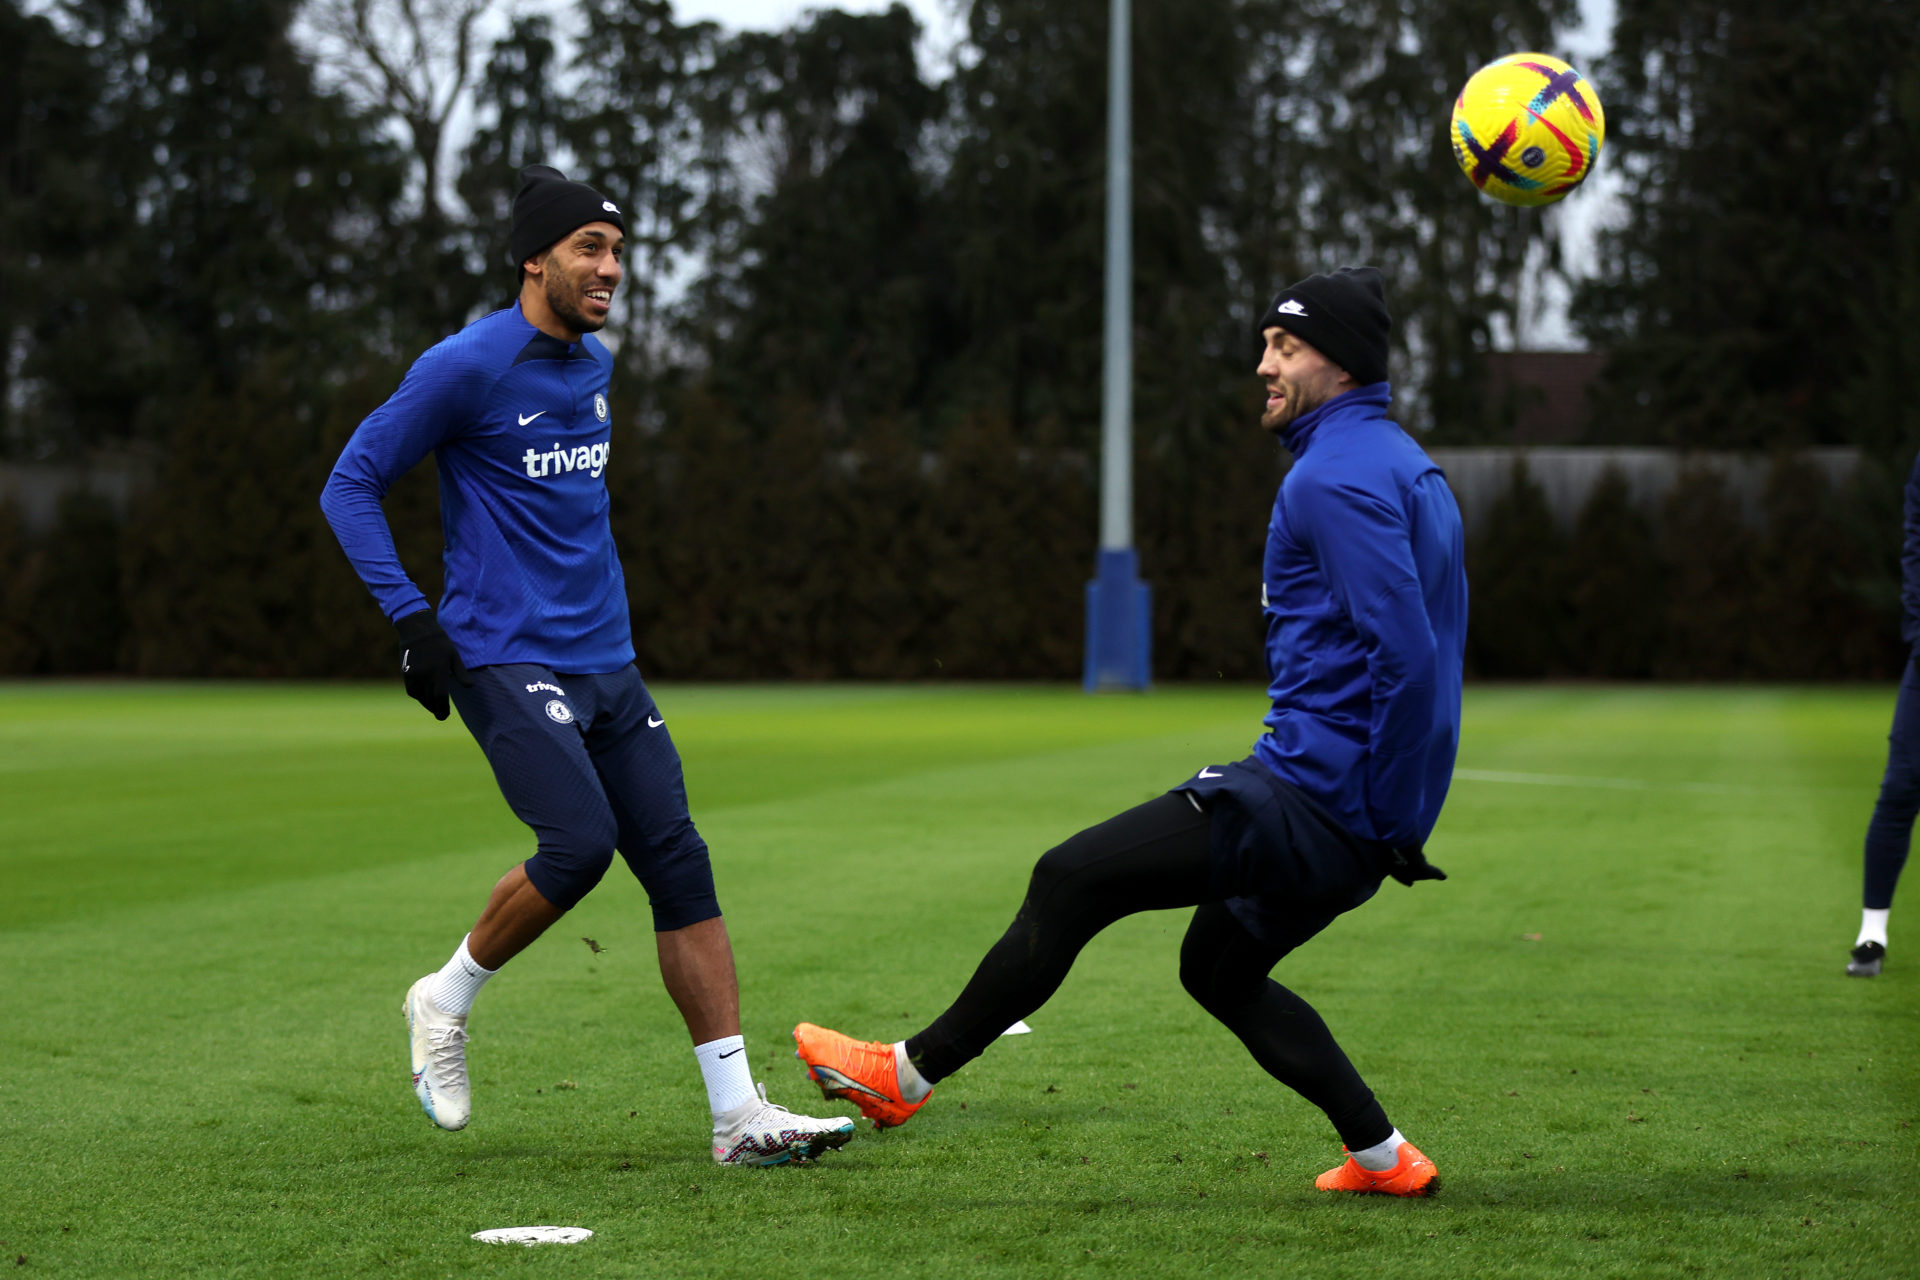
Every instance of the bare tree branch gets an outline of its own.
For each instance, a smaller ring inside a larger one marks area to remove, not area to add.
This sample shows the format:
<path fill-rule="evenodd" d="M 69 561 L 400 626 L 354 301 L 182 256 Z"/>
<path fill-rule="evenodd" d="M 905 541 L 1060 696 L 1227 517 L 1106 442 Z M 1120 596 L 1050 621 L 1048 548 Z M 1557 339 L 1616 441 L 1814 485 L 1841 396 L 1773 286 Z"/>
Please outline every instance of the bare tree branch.
<path fill-rule="evenodd" d="M 323 76 L 332 78 L 370 109 L 386 114 L 404 126 L 422 178 L 422 222 L 433 228 L 449 221 L 440 182 L 447 123 L 460 106 L 475 75 L 475 28 L 495 0 L 313 0 L 302 14 Z"/>

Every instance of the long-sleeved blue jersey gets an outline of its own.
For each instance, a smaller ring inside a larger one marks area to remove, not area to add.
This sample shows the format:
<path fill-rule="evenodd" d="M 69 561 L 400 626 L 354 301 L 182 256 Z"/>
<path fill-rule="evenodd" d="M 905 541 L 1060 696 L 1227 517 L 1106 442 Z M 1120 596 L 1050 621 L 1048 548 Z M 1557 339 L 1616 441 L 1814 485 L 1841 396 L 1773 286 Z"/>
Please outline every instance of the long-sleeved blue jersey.
<path fill-rule="evenodd" d="M 612 541 L 605 473 L 611 446 L 608 401 L 612 357 L 591 334 L 573 345 L 543 333 L 526 320 L 517 304 L 477 320 L 421 355 L 391 398 L 362 422 L 345 448 L 322 493 L 321 506 L 347 555 L 391 620 L 427 607 L 426 597 L 402 568 L 380 502 L 392 483 L 430 452 L 436 454 L 445 538 L 445 590 L 437 615 L 468 667 L 527 661 L 572 674 L 619 671 L 634 659 L 623 573 Z"/>
<path fill-rule="evenodd" d="M 1403 847 L 1424 843 L 1436 822 L 1451 780 L 1458 743 L 1467 606 L 1462 524 L 1456 503 L 1438 467 L 1386 414 L 1391 388 L 1382 381 L 1346 392 L 1293 422 L 1283 439 L 1295 460 L 1276 497 L 1265 553 L 1263 597 L 1273 706 L 1255 753 L 1273 772 L 1321 803 L 1354 835 Z"/>

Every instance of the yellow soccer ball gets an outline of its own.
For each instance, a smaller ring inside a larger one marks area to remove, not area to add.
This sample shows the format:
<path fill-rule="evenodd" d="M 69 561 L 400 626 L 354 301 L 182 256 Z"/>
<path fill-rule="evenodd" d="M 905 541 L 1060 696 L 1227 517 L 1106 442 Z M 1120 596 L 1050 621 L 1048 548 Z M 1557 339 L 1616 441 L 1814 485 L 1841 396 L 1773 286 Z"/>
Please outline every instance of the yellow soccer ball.
<path fill-rule="evenodd" d="M 1566 62 L 1540 53 L 1515 53 L 1492 62 L 1475 73 L 1464 86 L 1452 109 L 1450 136 L 1456 160 L 1473 184 L 1488 196 L 1514 206 L 1538 206 L 1555 202 L 1579 186 L 1593 170 L 1604 139 L 1605 123 L 1602 106 L 1591 84 Z"/>

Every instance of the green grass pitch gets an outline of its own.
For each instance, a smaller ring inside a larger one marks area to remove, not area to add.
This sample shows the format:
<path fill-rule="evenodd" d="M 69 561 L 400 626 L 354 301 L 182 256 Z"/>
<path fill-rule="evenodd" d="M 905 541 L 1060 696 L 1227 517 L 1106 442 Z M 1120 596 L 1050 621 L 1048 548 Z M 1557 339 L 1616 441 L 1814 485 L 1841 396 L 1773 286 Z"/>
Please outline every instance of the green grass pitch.
<path fill-rule="evenodd" d="M 1920 1272 L 1920 888 L 1909 886 L 1886 975 L 1870 982 L 1841 975 L 1858 917 L 1858 850 L 1883 755 L 1891 689 L 1470 688 L 1460 775 L 1430 851 L 1450 881 L 1382 891 L 1277 971 L 1323 1011 L 1401 1128 L 1438 1162 L 1444 1190 L 1431 1202 L 1326 1198 L 1311 1186 L 1339 1149 L 1319 1113 L 1265 1078 L 1177 985 L 1178 913 L 1134 917 L 1097 939 L 1029 1036 L 1003 1040 L 901 1130 L 872 1132 L 814 1167 L 721 1171 L 709 1160 L 704 1093 L 684 1033 L 658 983 L 643 896 L 623 869 L 484 992 L 473 1019 L 476 1120 L 460 1135 L 433 1130 L 408 1089 L 399 1001 L 409 982 L 444 959 L 501 871 L 531 850 L 462 729 L 433 722 L 393 688 L 20 684 L 0 690 L 0 1263 L 20 1276 L 1062 1276 L 1910 1276 Z M 1074 831 L 1250 747 L 1263 705 L 1257 688 L 1197 688 L 1091 699 L 1059 687 L 662 688 L 737 946 L 751 1059 L 776 1101 L 819 1112 L 787 1033 L 802 1018 L 893 1040 L 943 1007 L 1010 916 L 1035 856 Z M 469 1232 L 532 1223 L 588 1226 L 598 1234 L 580 1247 L 486 1247 Z"/>

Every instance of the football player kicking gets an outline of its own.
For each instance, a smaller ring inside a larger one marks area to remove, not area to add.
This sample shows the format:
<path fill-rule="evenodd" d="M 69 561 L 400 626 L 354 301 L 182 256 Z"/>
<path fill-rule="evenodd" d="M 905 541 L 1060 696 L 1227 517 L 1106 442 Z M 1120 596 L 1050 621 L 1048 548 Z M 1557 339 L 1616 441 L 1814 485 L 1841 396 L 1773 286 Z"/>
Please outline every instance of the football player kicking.
<path fill-rule="evenodd" d="M 1322 1190 L 1425 1196 L 1437 1187 L 1435 1165 L 1404 1138 L 1308 1002 L 1266 976 L 1280 959 L 1375 893 L 1382 880 L 1444 879 L 1422 852 L 1449 788 L 1458 738 L 1467 598 L 1460 513 L 1439 469 L 1387 415 L 1389 314 L 1379 271 L 1365 267 L 1312 276 L 1279 293 L 1256 327 L 1265 346 L 1257 371 L 1269 392 L 1261 422 L 1294 456 L 1273 507 L 1265 548 L 1263 597 L 1272 707 L 1251 757 L 1205 769 L 1164 795 L 1076 835 L 1039 859 L 1014 920 L 949 1008 L 917 1034 L 894 1044 L 860 1041 L 806 1022 L 794 1029 L 798 1055 L 826 1097 L 850 1100 L 879 1127 L 902 1124 L 926 1103 L 935 1086 L 984 1052 L 999 1034 L 1040 1007 L 1060 985 L 1079 951 L 1108 924 L 1137 911 L 1197 907 L 1180 952 L 1184 988 L 1244 1043 L 1260 1067 L 1325 1111 L 1348 1157 L 1316 1180 Z"/>
<path fill-rule="evenodd" d="M 465 1128 L 472 1110 L 466 1052 L 468 1013 L 482 984 L 597 886 L 617 848 L 649 894 L 662 978 L 692 1037 L 711 1106 L 713 1159 L 724 1165 L 763 1165 L 811 1159 L 850 1140 L 853 1121 L 793 1115 L 757 1091 L 743 1047 L 734 959 L 715 893 L 708 852 L 689 815 L 680 759 L 634 661 L 624 578 L 610 530 L 606 468 L 613 442 L 608 402 L 611 357 L 597 338 L 622 278 L 625 220 L 613 201 L 543 165 L 522 170 L 507 238 L 520 277 L 517 302 L 476 321 L 420 356 L 394 395 L 357 428 L 326 485 L 321 504 L 350 560 L 397 629 L 405 690 L 442 721 L 452 703 L 486 755 L 508 804 L 537 835 L 537 852 L 499 880 L 477 921 L 443 968 L 416 981 L 404 999 L 415 1092 L 427 1115 L 444 1130 Z M 437 613 L 402 568 L 380 502 L 392 483 L 431 451 L 436 455 L 445 535 L 445 591 Z"/>

